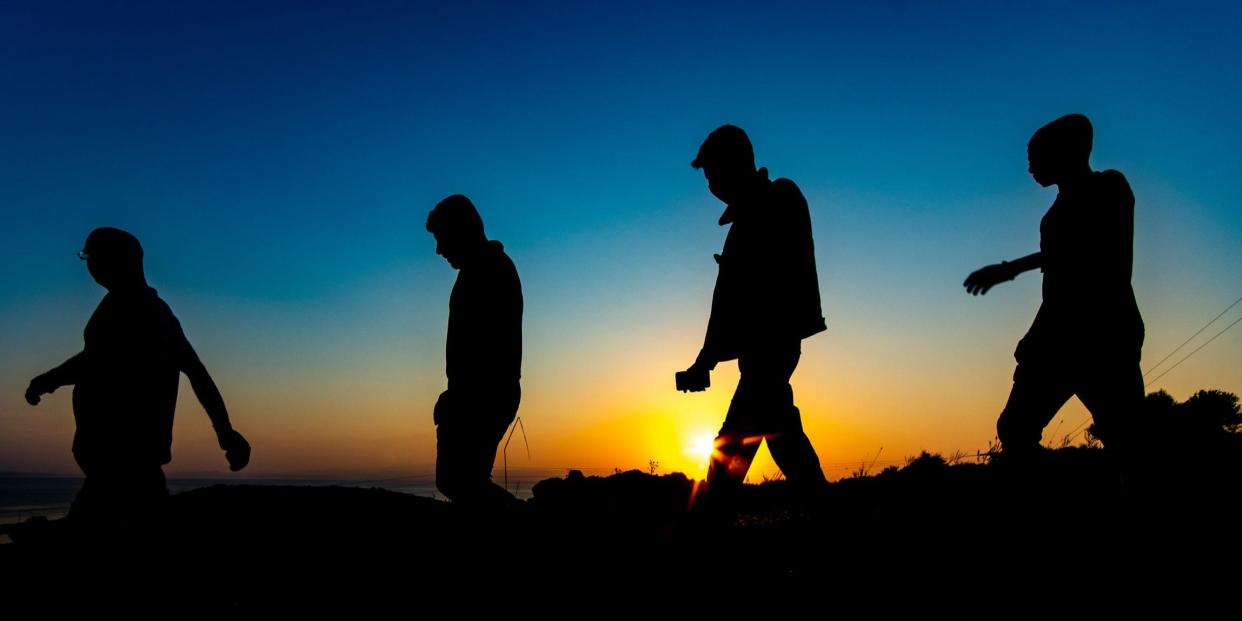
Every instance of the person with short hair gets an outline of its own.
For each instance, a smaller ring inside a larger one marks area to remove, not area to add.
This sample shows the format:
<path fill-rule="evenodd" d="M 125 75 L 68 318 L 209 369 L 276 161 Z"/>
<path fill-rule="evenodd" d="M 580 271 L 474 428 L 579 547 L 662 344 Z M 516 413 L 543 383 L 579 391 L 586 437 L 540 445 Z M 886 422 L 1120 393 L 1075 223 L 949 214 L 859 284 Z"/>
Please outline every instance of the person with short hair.
<path fill-rule="evenodd" d="M 516 267 L 499 242 L 486 237 L 481 217 L 472 202 L 464 195 L 452 195 L 439 202 L 428 216 L 426 228 L 436 239 L 436 252 L 459 272 L 450 297 L 446 353 L 447 388 L 435 404 L 433 419 L 437 427 L 436 486 L 445 496 L 456 503 L 485 508 L 504 507 L 516 501 L 513 495 L 490 479 L 498 445 L 517 415 L 521 394 L 522 323 L 523 303 L 521 285 Z"/>
<path fill-rule="evenodd" d="M 185 373 L 198 400 L 205 409 L 232 471 L 239 471 L 249 463 L 251 449 L 245 438 L 232 427 L 222 395 L 169 307 L 147 283 L 143 267 L 143 251 L 138 239 L 126 231 L 109 227 L 92 230 L 80 254 L 93 278 L 108 291 L 85 326 L 83 350 L 57 367 L 32 379 L 24 397 L 32 406 L 62 386 L 73 385 L 73 409 L 76 425 L 72 452 L 86 478 L 69 511 L 70 522 L 129 522 L 161 509 L 168 494 L 162 466 L 170 462 L 173 425 L 180 374 Z"/>
<path fill-rule="evenodd" d="M 708 135 L 691 166 L 704 172 L 710 192 L 727 205 L 718 223 L 730 227 L 721 253 L 715 256 L 719 267 L 704 344 L 693 365 L 676 376 L 678 390 L 698 392 L 710 386 L 710 372 L 720 362 L 737 359 L 741 377 L 715 444 L 706 481 L 706 498 L 726 499 L 739 489 L 762 441 L 766 441 L 776 463 L 788 481 L 809 490 L 826 483 L 819 459 L 803 429 L 799 410 L 794 404 L 790 379 L 801 356 L 801 341 L 826 329 L 821 307 L 809 210 L 806 200 L 794 182 L 786 179 L 769 180 L 767 168 L 756 169 L 752 145 L 742 128 L 725 124 Z"/>
<path fill-rule="evenodd" d="M 1145 393 L 1140 363 L 1144 326 L 1131 283 L 1135 198 L 1124 175 L 1116 170 L 1094 171 L 1089 164 L 1094 132 L 1086 115 L 1072 114 L 1057 119 L 1037 130 L 1028 143 L 1029 172 L 1041 187 L 1058 186 L 1058 195 L 1040 223 L 1040 251 L 1012 261 L 987 266 L 970 274 L 963 284 L 971 295 L 985 294 L 994 286 L 1037 268 L 1043 272 L 1042 303 L 1031 327 L 1019 343 L 1014 355 L 1017 362 L 1011 393 L 996 425 L 1003 454 L 1018 460 L 1040 453 L 1042 431 L 1071 396 L 1077 395 L 1095 419 L 1094 433 L 1108 449 L 1123 450 L 1133 444 L 1134 430 L 1129 418 L 1138 413 Z"/>

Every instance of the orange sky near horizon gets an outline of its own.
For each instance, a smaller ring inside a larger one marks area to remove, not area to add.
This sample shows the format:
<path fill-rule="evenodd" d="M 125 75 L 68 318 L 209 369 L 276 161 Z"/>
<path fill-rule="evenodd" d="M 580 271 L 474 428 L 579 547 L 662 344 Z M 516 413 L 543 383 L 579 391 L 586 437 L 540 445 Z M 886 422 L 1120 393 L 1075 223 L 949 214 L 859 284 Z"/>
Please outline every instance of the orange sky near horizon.
<path fill-rule="evenodd" d="M 1009 317 L 1012 338 L 984 337 L 951 354 L 935 346 L 912 347 L 901 332 L 845 335 L 833 330 L 804 341 L 802 361 L 792 381 L 806 430 L 830 479 L 845 477 L 867 462 L 876 471 L 925 450 L 947 454 L 986 449 L 994 434 L 994 420 L 1008 392 L 1013 365 L 1009 352 L 1024 326 Z M 684 394 L 673 390 L 672 373 L 688 364 L 696 351 L 696 331 L 680 335 L 669 327 L 641 336 L 610 335 L 591 344 L 548 348 L 529 342 L 521 412 L 531 453 L 528 459 L 519 434 L 509 452 L 509 466 L 610 472 L 614 468 L 647 470 L 649 461 L 658 461 L 658 471 L 701 477 L 707 467 L 702 445 L 720 427 L 737 380 L 736 363 L 722 363 L 712 377 L 713 385 L 706 393 Z M 235 424 L 255 446 L 247 476 L 371 477 L 424 470 L 435 462 L 431 407 L 443 385 L 439 347 L 413 355 L 401 342 L 352 360 L 319 361 L 303 358 L 265 379 L 229 368 L 229 359 L 240 365 L 263 363 L 216 351 L 205 341 L 198 347 L 222 387 Z M 69 450 L 73 429 L 68 388 L 51 395 L 36 409 L 19 402 L 24 384 L 11 375 L 0 382 L 6 428 L 0 470 L 76 474 Z M 209 422 L 183 379 L 170 473 L 225 473 L 223 456 L 215 445 Z M 1181 400 L 1200 388 L 1239 389 L 1229 367 L 1237 357 L 1236 341 L 1221 339 L 1159 384 Z M 1088 413 L 1073 399 L 1046 431 L 1045 442 L 1054 443 L 1085 420 Z M 778 470 L 764 447 L 749 474 L 753 482 Z M 1148 351 L 1158 347 L 1164 353 L 1181 341 L 1149 338 Z M 981 329 L 989 320 L 985 311 L 978 310 Z M 606 361 L 599 366 L 580 364 L 583 359 Z M 946 333 L 940 345 L 947 346 L 955 337 Z"/>

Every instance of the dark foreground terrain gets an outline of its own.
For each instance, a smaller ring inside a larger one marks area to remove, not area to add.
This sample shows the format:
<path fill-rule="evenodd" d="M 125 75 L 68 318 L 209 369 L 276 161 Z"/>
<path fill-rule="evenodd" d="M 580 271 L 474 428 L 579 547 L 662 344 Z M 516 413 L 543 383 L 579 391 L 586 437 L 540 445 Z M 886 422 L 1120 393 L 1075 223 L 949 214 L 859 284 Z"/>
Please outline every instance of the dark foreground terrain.
<path fill-rule="evenodd" d="M 1037 464 L 1020 467 L 1003 463 L 949 465 L 938 456 L 923 454 L 902 468 L 836 482 L 810 497 L 779 481 L 746 487 L 732 512 L 710 516 L 686 511 L 695 484 L 680 474 L 654 476 L 634 471 L 601 478 L 574 473 L 536 485 L 533 499 L 503 514 L 476 514 L 441 501 L 376 489 L 336 487 L 215 486 L 174 495 L 164 525 L 88 536 L 60 522 L 33 520 L 9 529 L 14 543 L 0 547 L 0 569 L 4 574 L 3 609 L 47 612 L 68 609 L 239 611 L 324 610 L 452 604 L 495 607 L 542 598 L 554 603 L 571 594 L 605 606 L 631 606 L 659 592 L 693 598 L 739 597 L 744 593 L 823 598 L 883 597 L 884 606 L 916 604 L 918 592 L 960 604 L 1003 592 L 1095 598 L 1109 592 L 1125 598 L 1192 591 L 1237 592 L 1240 534 L 1236 459 L 1219 459 L 1209 464 L 1164 463 L 1143 480 L 1123 479 L 1103 450 L 1068 448 L 1050 452 Z"/>

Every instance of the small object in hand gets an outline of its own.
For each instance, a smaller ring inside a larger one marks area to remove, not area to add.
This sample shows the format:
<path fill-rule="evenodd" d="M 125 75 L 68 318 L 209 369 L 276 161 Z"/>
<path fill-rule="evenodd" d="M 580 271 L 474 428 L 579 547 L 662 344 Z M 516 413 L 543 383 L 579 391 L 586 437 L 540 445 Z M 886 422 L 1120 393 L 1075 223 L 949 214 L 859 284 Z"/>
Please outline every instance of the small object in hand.
<path fill-rule="evenodd" d="M 684 392 L 698 392 L 706 390 L 710 385 L 710 376 L 707 370 L 700 371 L 696 369 L 692 368 L 685 371 L 675 373 L 676 384 L 677 390 Z"/>

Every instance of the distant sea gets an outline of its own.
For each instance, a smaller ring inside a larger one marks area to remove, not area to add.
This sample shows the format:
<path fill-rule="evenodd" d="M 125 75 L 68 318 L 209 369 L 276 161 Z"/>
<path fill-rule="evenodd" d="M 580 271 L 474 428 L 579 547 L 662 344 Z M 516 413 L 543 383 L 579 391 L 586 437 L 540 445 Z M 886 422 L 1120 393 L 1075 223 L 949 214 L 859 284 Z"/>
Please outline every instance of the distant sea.
<path fill-rule="evenodd" d="M 81 476 L 38 475 L 14 473 L 0 473 L 0 525 L 22 522 L 31 517 L 40 516 L 56 519 L 64 516 L 81 485 Z M 311 478 L 295 477 L 273 478 L 238 476 L 170 476 L 167 481 L 170 492 L 174 494 L 219 484 L 232 485 L 250 485 L 345 486 L 383 489 L 425 497 L 444 498 L 437 491 L 434 484 L 434 473 L 429 469 L 410 473 L 393 473 L 391 477 L 374 479 L 352 478 Z M 505 487 L 518 498 L 530 498 L 533 485 L 547 478 L 564 478 L 570 468 L 523 468 L 509 470 L 507 480 L 498 468 L 494 473 L 493 481 Z M 612 474 L 612 470 L 593 469 L 582 469 L 587 476 Z"/>

